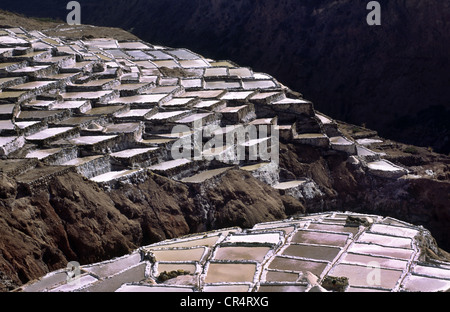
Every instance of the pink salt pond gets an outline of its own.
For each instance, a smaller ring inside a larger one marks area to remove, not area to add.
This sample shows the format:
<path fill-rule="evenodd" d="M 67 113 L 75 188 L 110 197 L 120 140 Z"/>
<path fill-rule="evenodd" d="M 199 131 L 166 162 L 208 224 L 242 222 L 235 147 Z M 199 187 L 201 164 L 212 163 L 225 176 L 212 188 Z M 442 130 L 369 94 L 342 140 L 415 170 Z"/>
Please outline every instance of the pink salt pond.
<path fill-rule="evenodd" d="M 305 272 L 309 271 L 317 276 L 321 275 L 327 265 L 327 262 L 323 262 L 308 260 L 289 258 L 276 256 L 269 266 L 269 269 L 300 272 Z"/>
<path fill-rule="evenodd" d="M 290 256 L 308 258 L 320 260 L 331 261 L 337 256 L 340 251 L 340 248 L 320 246 L 306 245 L 291 244 L 283 253 L 283 255 Z"/>
<path fill-rule="evenodd" d="M 240 282 L 252 282 L 256 271 L 256 264 L 250 263 L 210 263 L 205 280 L 205 283 L 220 283 L 227 282 L 231 283 Z"/>
<path fill-rule="evenodd" d="M 327 233 L 308 231 L 300 230 L 293 236 L 292 242 L 297 243 L 327 245 L 342 247 L 345 246 L 347 240 L 349 236 L 348 235 L 331 233 Z"/>
<path fill-rule="evenodd" d="M 401 270 L 397 270 L 387 269 L 370 266 L 363 266 L 347 264 L 339 264 L 330 271 L 328 275 L 333 276 L 343 276 L 348 277 L 350 286 L 358 286 L 380 288 L 393 289 L 396 285 L 400 278 L 403 272 Z"/>
<path fill-rule="evenodd" d="M 300 275 L 298 274 L 300 273 L 278 271 L 270 270 L 269 270 L 266 275 L 266 281 L 269 282 L 294 282 L 298 280 Z"/>
<path fill-rule="evenodd" d="M 179 250 L 181 249 L 161 250 L 151 250 L 155 257 L 156 257 L 156 261 L 199 261 L 201 260 L 205 252 L 205 248 L 201 247 L 199 248 L 194 248 Z"/>
<path fill-rule="evenodd" d="M 214 259 L 219 260 L 252 260 L 256 261 L 261 262 L 269 251 L 271 249 L 268 247 L 243 247 L 238 246 L 234 247 L 221 247 L 217 249 Z"/>

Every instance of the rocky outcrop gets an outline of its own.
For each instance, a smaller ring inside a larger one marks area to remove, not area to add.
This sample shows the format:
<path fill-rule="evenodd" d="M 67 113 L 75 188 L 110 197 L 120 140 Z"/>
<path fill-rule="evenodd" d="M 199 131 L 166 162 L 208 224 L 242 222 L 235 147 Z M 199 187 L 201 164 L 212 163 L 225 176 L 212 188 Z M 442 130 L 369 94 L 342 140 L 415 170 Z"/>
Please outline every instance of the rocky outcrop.
<path fill-rule="evenodd" d="M 303 206 L 299 202 L 281 195 L 256 179 L 249 173 L 242 171 L 230 171 L 222 177 L 222 181 L 213 187 L 205 187 L 205 198 L 209 203 L 209 207 L 197 204 L 201 199 L 194 196 L 193 190 L 183 184 L 158 175 L 149 176 L 145 182 L 140 184 L 128 184 L 108 193 L 75 173 L 68 173 L 54 178 L 47 188 L 33 194 L 21 193 L 14 180 L 3 176 L 0 185 L 1 194 L 0 249 L 0 270 L 6 276 L 2 280 L 5 288 L 10 284 L 18 285 L 43 275 L 49 271 L 65 267 L 68 261 L 78 261 L 82 263 L 90 263 L 126 254 L 139 246 L 196 232 L 214 229 L 226 225 L 239 225 L 247 228 L 265 220 L 276 220 L 297 213 L 304 213 Z"/>

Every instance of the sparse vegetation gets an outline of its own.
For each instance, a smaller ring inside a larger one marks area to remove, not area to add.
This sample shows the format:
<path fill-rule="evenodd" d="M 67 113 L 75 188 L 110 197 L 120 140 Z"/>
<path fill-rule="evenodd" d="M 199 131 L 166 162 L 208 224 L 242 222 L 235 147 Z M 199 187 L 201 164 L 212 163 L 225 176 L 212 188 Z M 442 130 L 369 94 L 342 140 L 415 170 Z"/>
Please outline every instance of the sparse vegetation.
<path fill-rule="evenodd" d="M 419 152 L 416 147 L 410 146 L 406 147 L 403 151 L 406 153 L 412 154 L 415 155 L 419 153 Z"/>
<path fill-rule="evenodd" d="M 188 271 L 181 270 L 177 270 L 175 271 L 171 271 L 169 272 L 165 271 L 161 273 L 158 277 L 158 282 L 161 283 L 167 281 L 167 280 L 175 278 L 179 276 L 185 275 L 189 275 L 191 273 Z"/>
<path fill-rule="evenodd" d="M 41 22 L 50 23 L 65 23 L 62 20 L 50 18 L 48 17 L 33 17 L 33 19 L 34 19 Z"/>

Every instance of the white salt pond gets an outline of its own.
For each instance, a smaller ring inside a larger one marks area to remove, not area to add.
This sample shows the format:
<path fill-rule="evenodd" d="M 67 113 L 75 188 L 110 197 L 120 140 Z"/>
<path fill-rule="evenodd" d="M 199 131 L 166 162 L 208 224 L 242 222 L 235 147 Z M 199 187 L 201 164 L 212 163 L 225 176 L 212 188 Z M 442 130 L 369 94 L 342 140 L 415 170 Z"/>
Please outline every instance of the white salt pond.
<path fill-rule="evenodd" d="M 159 170 L 163 171 L 178 167 L 179 166 L 185 165 L 189 163 L 191 163 L 191 161 L 187 159 L 175 159 L 177 160 L 173 160 L 157 164 L 152 166 L 147 169 L 152 170 Z"/>
<path fill-rule="evenodd" d="M 111 181 L 117 179 L 129 176 L 141 171 L 141 169 L 137 169 L 131 170 L 125 169 L 127 170 L 117 171 L 113 171 L 103 174 L 94 177 L 90 179 L 90 180 L 98 183 Z"/>
<path fill-rule="evenodd" d="M 251 233 L 253 234 L 241 235 L 231 235 L 227 237 L 226 242 L 233 243 L 259 243 L 278 244 L 280 240 L 280 234 L 278 233 L 267 233 L 255 234 Z"/>

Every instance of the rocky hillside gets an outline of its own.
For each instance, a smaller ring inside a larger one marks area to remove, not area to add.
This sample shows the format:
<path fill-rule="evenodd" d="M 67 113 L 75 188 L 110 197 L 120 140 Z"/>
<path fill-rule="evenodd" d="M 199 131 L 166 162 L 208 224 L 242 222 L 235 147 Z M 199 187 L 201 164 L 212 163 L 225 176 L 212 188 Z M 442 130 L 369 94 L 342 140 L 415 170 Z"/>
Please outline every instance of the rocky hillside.
<path fill-rule="evenodd" d="M 145 41 L 176 47 L 186 47 L 214 59 L 231 59 L 242 65 L 271 74 L 293 89 L 299 90 L 316 105 L 317 109 L 338 119 L 359 125 L 363 124 L 378 131 L 381 135 L 407 143 L 431 148 L 446 155 L 450 152 L 449 111 L 450 94 L 448 73 L 450 69 L 448 57 L 450 37 L 450 7 L 447 1 L 379 1 L 382 8 L 382 27 L 369 27 L 366 23 L 368 1 L 303 1 L 293 0 L 271 1 L 241 1 L 159 0 L 111 1 L 107 0 L 81 1 L 84 23 L 106 26 L 114 26 L 129 30 Z M 65 7 L 66 1 L 44 0 L 38 1 L 4 0 L 1 6 L 30 16 L 51 17 L 64 20 L 67 13 Z"/>

